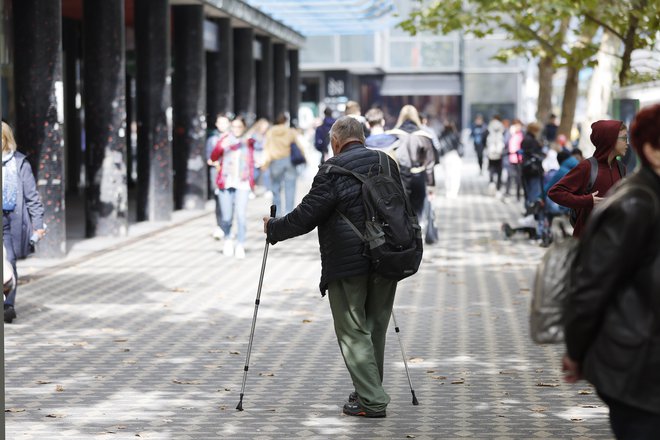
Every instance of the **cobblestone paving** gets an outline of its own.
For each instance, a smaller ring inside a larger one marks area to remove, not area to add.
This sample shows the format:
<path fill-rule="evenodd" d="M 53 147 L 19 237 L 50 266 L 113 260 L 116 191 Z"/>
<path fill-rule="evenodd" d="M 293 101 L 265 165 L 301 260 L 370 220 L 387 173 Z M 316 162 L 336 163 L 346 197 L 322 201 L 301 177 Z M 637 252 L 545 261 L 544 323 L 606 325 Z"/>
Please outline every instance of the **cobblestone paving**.
<path fill-rule="evenodd" d="M 222 244 L 211 239 L 212 214 L 114 249 L 32 280 L 20 287 L 17 305 L 18 319 L 6 328 L 6 430 L 8 439 L 297 439 L 533 439 L 611 439 L 605 408 L 588 384 L 563 384 L 559 370 L 562 347 L 538 347 L 530 341 L 527 324 L 531 277 L 543 250 L 523 237 L 503 240 L 500 222 L 515 220 L 520 207 L 485 195 L 485 182 L 467 166 L 461 198 L 452 201 L 439 196 L 434 202 L 442 241 L 426 248 L 421 273 L 401 283 L 394 306 L 419 406 L 411 406 L 411 394 L 395 332 L 391 330 L 386 355 L 385 386 L 392 398 L 385 420 L 342 417 L 341 405 L 352 388 L 333 333 L 329 305 L 318 293 L 319 260 L 316 232 L 270 247 L 242 413 L 235 410 L 239 397 L 263 249 L 260 218 L 269 211 L 264 198 L 252 200 L 246 260 L 240 261 L 222 256 Z"/>

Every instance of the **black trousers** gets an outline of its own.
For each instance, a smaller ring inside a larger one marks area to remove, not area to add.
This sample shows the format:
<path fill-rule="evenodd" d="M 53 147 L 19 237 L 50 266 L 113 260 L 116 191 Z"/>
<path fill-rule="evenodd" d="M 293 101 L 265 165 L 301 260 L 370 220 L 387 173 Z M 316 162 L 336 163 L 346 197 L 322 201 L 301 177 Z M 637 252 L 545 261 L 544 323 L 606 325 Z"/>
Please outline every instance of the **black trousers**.
<path fill-rule="evenodd" d="M 660 414 L 654 413 L 630 406 L 626 404 L 599 393 L 599 395 L 609 407 L 610 411 L 610 424 L 615 437 L 619 440 L 654 440 L 659 438 L 660 432 Z"/>

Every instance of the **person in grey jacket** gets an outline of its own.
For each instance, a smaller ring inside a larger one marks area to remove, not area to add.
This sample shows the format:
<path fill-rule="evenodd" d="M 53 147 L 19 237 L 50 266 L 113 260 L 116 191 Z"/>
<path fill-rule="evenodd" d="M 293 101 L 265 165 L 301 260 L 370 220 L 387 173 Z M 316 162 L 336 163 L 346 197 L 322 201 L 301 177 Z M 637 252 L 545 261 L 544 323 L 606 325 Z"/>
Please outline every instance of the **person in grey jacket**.
<path fill-rule="evenodd" d="M 642 168 L 630 177 L 622 180 L 594 210 L 580 239 L 577 262 L 564 314 L 567 353 L 562 360 L 567 382 L 573 382 L 582 378 L 591 382 L 610 409 L 610 424 L 617 439 L 649 440 L 658 438 L 660 431 L 660 140 L 660 103 L 641 110 L 633 122 L 630 131 L 633 144 L 642 161 Z"/>
<path fill-rule="evenodd" d="M 317 227 L 320 247 L 322 267 L 320 287 L 323 296 L 327 290 L 336 334 L 345 363 L 352 379 L 355 391 L 351 393 L 343 408 L 345 415 L 385 418 L 387 406 L 391 399 L 382 386 L 385 341 L 398 281 L 385 278 L 372 271 L 369 258 L 364 255 L 364 245 L 361 239 L 339 213 L 344 215 L 361 231 L 365 230 L 365 211 L 361 192 L 362 183 L 354 177 L 328 172 L 324 165 L 319 171 L 315 177 L 310 191 L 293 211 L 281 218 L 264 217 L 264 231 L 271 244 L 307 233 Z M 379 152 L 365 148 L 365 137 L 361 122 L 349 116 L 337 119 L 329 134 L 334 156 L 324 164 L 339 166 L 358 173 L 366 174 L 379 164 Z M 400 177 L 394 159 L 388 158 L 393 179 L 400 185 Z"/>
<path fill-rule="evenodd" d="M 26 161 L 26 156 L 16 150 L 16 143 L 11 129 L 8 124 L 2 121 L 2 191 L 3 213 L 3 243 L 7 251 L 7 257 L 13 268 L 15 279 L 17 279 L 16 264 L 17 259 L 25 258 L 32 251 L 32 245 L 29 241 L 37 241 L 45 235 L 45 230 L 43 220 L 44 208 L 40 198 L 30 164 Z M 4 306 L 4 321 L 10 324 L 17 315 L 15 309 L 16 287 L 5 297 Z"/>

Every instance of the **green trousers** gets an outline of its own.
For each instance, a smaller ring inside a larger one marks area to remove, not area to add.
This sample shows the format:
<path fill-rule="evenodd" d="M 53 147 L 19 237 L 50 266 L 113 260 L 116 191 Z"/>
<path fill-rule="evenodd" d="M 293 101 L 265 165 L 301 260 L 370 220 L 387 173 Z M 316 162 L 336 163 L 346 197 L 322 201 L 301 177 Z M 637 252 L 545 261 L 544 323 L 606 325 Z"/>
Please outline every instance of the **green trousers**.
<path fill-rule="evenodd" d="M 329 283 L 328 290 L 329 301 L 333 317 L 335 331 L 342 354 L 362 406 L 369 410 L 380 411 L 385 409 L 391 398 L 382 387 L 384 354 L 387 328 L 390 320 L 397 283 L 396 281 L 387 279 L 375 274 L 342 279 Z"/>

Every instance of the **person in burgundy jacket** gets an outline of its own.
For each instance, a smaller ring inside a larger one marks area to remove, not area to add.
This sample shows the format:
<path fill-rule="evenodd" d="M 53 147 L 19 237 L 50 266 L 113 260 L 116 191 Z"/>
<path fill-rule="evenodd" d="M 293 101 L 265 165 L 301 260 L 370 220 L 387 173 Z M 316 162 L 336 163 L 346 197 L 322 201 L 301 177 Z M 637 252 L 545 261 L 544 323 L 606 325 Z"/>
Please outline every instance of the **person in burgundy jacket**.
<path fill-rule="evenodd" d="M 627 137 L 627 127 L 620 120 L 601 120 L 591 124 L 592 132 L 590 138 L 595 148 L 594 156 L 598 163 L 598 173 L 590 193 L 585 194 L 590 179 L 591 165 L 588 160 L 583 160 L 549 190 L 548 197 L 561 206 L 574 209 L 578 212 L 573 234 L 574 237 L 579 237 L 594 206 L 601 202 L 606 194 L 613 185 L 623 177 L 620 172 L 620 168 L 616 165 L 617 156 L 624 156 L 628 148 Z"/>

